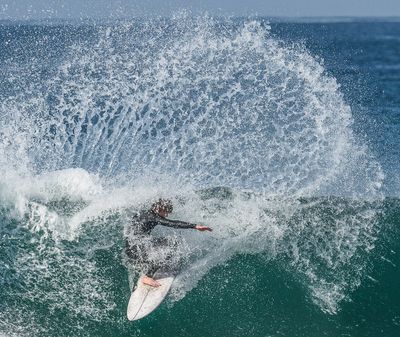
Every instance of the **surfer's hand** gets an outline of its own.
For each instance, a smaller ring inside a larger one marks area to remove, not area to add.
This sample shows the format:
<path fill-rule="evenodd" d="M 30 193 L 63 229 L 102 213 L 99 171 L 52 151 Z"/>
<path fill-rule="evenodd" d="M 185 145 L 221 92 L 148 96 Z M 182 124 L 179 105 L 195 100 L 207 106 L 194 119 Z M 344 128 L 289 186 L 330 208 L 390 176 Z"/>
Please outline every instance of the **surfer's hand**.
<path fill-rule="evenodd" d="M 212 229 L 210 227 L 206 226 L 197 225 L 194 227 L 196 230 L 203 231 L 210 231 L 211 233 Z"/>

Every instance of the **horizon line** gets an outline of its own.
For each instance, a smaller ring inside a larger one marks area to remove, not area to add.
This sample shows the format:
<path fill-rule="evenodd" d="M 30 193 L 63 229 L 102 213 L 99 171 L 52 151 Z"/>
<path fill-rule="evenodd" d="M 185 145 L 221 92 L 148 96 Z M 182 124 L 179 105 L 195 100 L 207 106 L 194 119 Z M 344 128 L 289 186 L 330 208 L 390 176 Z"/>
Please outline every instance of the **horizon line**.
<path fill-rule="evenodd" d="M 276 16 L 260 15 L 254 14 L 256 15 L 211 15 L 209 16 L 218 18 L 249 19 L 265 19 L 277 22 L 291 22 L 330 23 L 328 22 L 337 23 L 341 23 L 358 21 L 381 22 L 400 22 L 400 16 L 394 15 L 396 16 L 361 16 L 353 15 L 351 16 L 343 15 L 328 16 L 324 15 L 296 16 Z M 55 17 L 33 18 L 0 18 L 0 24 L 4 23 L 29 22 L 74 22 L 79 21 L 83 22 L 92 21 L 122 21 L 124 20 L 156 18 L 165 19 L 171 18 L 171 15 L 155 15 L 150 14 L 148 15 L 144 15 L 120 17 L 104 17 L 100 16 L 94 17 L 87 16 L 85 17 Z M 191 15 L 195 17 L 200 15 Z"/>

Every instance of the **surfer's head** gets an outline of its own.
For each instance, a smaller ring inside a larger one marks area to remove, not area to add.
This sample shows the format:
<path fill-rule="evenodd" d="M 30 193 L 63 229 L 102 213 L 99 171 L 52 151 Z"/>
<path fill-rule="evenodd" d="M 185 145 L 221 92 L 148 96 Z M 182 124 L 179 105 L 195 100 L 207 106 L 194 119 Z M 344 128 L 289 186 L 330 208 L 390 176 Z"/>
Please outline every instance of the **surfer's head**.
<path fill-rule="evenodd" d="M 151 207 L 151 211 L 160 215 L 164 217 L 171 213 L 173 210 L 173 206 L 172 201 L 168 199 L 164 199 L 160 198 L 159 200 L 153 203 Z"/>

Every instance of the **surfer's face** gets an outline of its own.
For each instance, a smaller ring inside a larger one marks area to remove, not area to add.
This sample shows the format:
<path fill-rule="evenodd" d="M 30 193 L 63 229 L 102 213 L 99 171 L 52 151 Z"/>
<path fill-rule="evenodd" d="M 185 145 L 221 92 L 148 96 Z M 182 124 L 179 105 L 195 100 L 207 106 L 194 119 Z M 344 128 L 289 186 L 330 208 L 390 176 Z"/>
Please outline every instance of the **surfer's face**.
<path fill-rule="evenodd" d="M 170 213 L 169 211 L 164 209 L 160 209 L 158 212 L 159 215 L 163 217 L 167 217 Z"/>

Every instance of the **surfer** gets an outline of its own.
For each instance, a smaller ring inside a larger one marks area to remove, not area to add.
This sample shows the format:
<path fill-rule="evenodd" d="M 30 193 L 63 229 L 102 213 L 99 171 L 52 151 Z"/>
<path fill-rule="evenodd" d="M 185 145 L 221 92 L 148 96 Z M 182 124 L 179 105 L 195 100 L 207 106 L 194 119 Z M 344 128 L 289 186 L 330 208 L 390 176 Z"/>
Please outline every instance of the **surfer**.
<path fill-rule="evenodd" d="M 137 261 L 145 266 L 145 275 L 142 279 L 142 282 L 153 287 L 157 287 L 161 285 L 152 277 L 159 267 L 166 267 L 171 256 L 167 256 L 159 261 L 154 261 L 149 257 L 151 252 L 147 251 L 153 246 L 155 248 L 170 248 L 175 244 L 166 238 L 153 237 L 150 235 L 155 226 L 159 225 L 181 229 L 195 229 L 201 231 L 213 231 L 210 227 L 198 225 L 186 222 L 175 220 L 171 220 L 166 218 L 173 210 L 173 206 L 171 201 L 167 199 L 160 199 L 153 203 L 150 210 L 140 212 L 134 216 L 128 230 L 130 231 L 127 236 L 125 252 L 128 257 Z M 135 240 L 128 240 L 133 238 Z"/>

